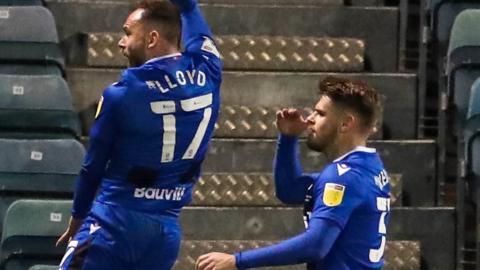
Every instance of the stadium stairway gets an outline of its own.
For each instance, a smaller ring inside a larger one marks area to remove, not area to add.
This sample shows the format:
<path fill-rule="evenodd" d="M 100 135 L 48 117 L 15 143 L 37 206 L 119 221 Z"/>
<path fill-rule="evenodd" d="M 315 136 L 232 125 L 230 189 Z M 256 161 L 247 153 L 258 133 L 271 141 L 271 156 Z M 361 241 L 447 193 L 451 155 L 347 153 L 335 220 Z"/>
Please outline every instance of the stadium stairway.
<path fill-rule="evenodd" d="M 397 71 L 399 52 L 399 8 L 393 7 L 361 5 L 380 1 L 349 0 L 350 7 L 338 0 L 242 0 L 202 0 L 202 8 L 214 32 L 226 65 L 222 90 L 222 111 L 201 178 L 194 193 L 194 202 L 182 212 L 181 221 L 185 237 L 176 270 L 190 269 L 197 255 L 210 251 L 230 251 L 265 245 L 295 235 L 303 230 L 301 208 L 281 205 L 274 197 L 271 169 L 275 145 L 274 111 L 286 105 L 310 109 L 315 101 L 318 81 L 325 76 L 333 75 L 364 80 L 370 83 L 385 96 L 385 116 L 379 133 L 371 143 L 380 153 L 392 175 L 394 205 L 389 230 L 385 269 L 455 269 L 455 208 L 438 206 L 442 192 L 438 187 L 436 158 L 437 150 L 435 140 L 417 140 L 418 104 L 417 74 L 413 73 L 401 73 Z M 104 88 L 117 80 L 125 63 L 116 46 L 123 22 L 127 15 L 132 1 L 82 0 L 45 0 L 46 5 L 55 18 L 60 42 L 67 62 L 66 77 L 72 94 L 74 109 L 79 113 L 82 123 L 82 142 L 86 145 L 97 102 Z M 65 247 L 54 249 L 52 244 L 66 226 L 71 201 L 33 200 L 15 201 L 7 211 L 2 242 L 2 258 L 6 269 L 49 269 L 48 266 L 32 266 L 36 264 L 53 264 L 59 262 Z M 302 161 L 307 171 L 319 171 L 325 162 L 321 154 L 302 148 Z M 25 213 L 35 214 L 35 218 L 44 225 L 33 224 Z M 301 265 L 281 269 L 303 269 Z M 66 199 L 72 194 L 67 187 L 67 192 Z"/>

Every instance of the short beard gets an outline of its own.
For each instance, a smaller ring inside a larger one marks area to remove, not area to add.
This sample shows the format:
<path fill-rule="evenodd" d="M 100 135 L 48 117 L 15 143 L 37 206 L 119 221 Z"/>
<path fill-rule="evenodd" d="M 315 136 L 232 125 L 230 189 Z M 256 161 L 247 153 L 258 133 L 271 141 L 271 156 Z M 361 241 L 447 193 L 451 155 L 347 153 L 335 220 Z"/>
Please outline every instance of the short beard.
<path fill-rule="evenodd" d="M 143 65 L 146 61 L 146 57 L 144 52 L 140 51 L 139 52 L 135 51 L 130 51 L 128 56 L 127 56 L 129 63 L 129 67 L 139 67 Z"/>
<path fill-rule="evenodd" d="M 323 152 L 325 148 L 325 145 L 323 144 L 318 143 L 310 139 L 308 139 L 307 142 L 306 142 L 309 149 L 319 152 Z"/>
<path fill-rule="evenodd" d="M 314 138 L 308 137 L 307 142 L 306 142 L 309 149 L 313 150 L 318 152 L 325 153 L 328 147 L 335 143 L 336 138 L 336 134 L 335 129 L 333 132 L 329 134 L 324 138 L 323 138 L 321 142 L 315 140 Z"/>
<path fill-rule="evenodd" d="M 134 68 L 134 67 L 138 67 L 142 66 L 145 62 L 144 60 L 141 60 L 137 58 L 133 58 L 129 57 L 128 59 L 129 63 L 129 67 Z"/>

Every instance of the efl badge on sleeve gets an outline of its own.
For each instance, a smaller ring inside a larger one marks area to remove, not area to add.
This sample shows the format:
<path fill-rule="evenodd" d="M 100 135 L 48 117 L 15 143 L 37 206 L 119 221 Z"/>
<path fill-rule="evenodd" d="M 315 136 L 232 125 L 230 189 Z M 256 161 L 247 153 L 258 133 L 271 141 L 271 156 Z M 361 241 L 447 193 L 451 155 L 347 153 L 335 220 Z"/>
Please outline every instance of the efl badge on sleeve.
<path fill-rule="evenodd" d="M 343 199 L 344 192 L 345 190 L 345 186 L 333 183 L 326 183 L 324 190 L 323 199 L 324 204 L 331 207 L 340 205 Z"/>
<path fill-rule="evenodd" d="M 95 119 L 97 118 L 101 111 L 103 103 L 103 96 L 102 96 L 99 101 L 99 102 L 97 106 L 96 114 L 95 115 Z"/>
<path fill-rule="evenodd" d="M 203 43 L 201 48 L 202 50 L 213 54 L 219 58 L 220 58 L 220 54 L 217 49 L 213 41 L 210 39 L 206 37 Z"/>

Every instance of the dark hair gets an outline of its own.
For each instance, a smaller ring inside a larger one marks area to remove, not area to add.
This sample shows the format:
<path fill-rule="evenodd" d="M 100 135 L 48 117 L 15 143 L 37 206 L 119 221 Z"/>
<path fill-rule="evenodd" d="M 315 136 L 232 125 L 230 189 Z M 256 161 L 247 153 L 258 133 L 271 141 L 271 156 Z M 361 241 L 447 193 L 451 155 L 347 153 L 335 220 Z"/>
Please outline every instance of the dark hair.
<path fill-rule="evenodd" d="M 381 119 L 383 109 L 382 106 L 382 98 L 374 88 L 370 87 L 367 83 L 360 81 L 355 81 L 343 78 L 328 76 L 319 83 L 319 91 L 320 95 L 324 95 L 329 97 L 335 105 L 339 106 L 342 108 L 351 110 L 360 116 L 363 128 L 370 130 L 374 129 Z"/>
<path fill-rule="evenodd" d="M 180 12 L 178 8 L 168 0 L 157 0 L 153 1 L 143 0 L 135 6 L 135 9 L 143 9 L 142 20 L 149 23 L 152 23 L 156 29 L 158 29 L 165 39 L 167 41 L 172 44 L 179 45 L 180 43 L 181 29 L 181 25 Z"/>

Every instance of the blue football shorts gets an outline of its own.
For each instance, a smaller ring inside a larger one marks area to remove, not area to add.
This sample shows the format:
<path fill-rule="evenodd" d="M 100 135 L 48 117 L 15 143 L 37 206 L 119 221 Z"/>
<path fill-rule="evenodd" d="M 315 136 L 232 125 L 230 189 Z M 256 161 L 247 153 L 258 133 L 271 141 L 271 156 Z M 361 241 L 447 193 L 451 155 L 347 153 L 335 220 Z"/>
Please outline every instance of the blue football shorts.
<path fill-rule="evenodd" d="M 178 218 L 169 216 L 146 214 L 124 209 L 118 206 L 102 205 L 102 215 L 96 215 L 92 213 L 87 217 L 79 230 L 69 243 L 65 254 L 59 266 L 61 270 L 81 269 L 86 270 L 105 270 L 109 269 L 122 270 L 168 270 L 172 268 L 177 258 L 180 246 L 181 236 L 181 231 Z M 98 202 L 95 208 L 99 209 Z"/>

